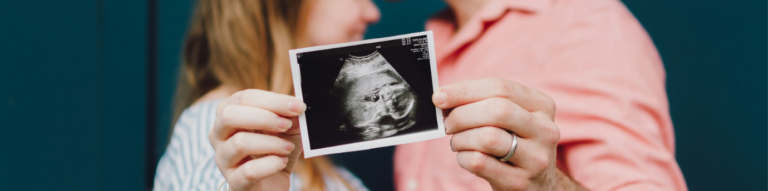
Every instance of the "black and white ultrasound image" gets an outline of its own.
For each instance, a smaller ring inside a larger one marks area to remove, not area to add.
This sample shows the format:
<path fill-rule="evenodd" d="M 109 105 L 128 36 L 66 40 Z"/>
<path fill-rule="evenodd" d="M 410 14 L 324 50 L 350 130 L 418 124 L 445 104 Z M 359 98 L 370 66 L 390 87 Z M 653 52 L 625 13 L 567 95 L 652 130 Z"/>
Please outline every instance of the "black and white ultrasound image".
<path fill-rule="evenodd" d="M 438 129 L 435 107 L 430 99 L 433 92 L 429 55 L 425 35 L 401 39 L 296 54 L 301 73 L 301 86 L 304 100 L 307 105 L 306 118 L 310 147 L 316 149 L 425 131 Z"/>

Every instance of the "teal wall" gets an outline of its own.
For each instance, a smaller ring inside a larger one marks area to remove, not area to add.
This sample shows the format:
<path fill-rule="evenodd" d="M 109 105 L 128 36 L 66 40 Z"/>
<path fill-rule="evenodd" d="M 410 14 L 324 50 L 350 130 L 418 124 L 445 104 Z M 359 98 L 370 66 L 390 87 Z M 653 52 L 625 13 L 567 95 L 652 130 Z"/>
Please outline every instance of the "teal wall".
<path fill-rule="evenodd" d="M 67 1 L 40 0 L 36 1 L 4 1 L 0 7 L 0 81 L 0 151 L 0 184 L 3 190 L 143 190 L 152 177 L 154 166 L 164 149 L 171 121 L 171 101 L 175 85 L 182 41 L 192 7 L 191 0 L 118 1 L 114 0 Z M 766 1 L 749 0 L 727 1 L 704 0 L 693 1 L 624 0 L 627 5 L 651 35 L 663 58 L 668 77 L 667 86 L 677 142 L 677 158 L 691 190 L 766 190 L 767 170 L 768 102 L 768 70 L 766 38 Z M 446 5 L 438 0 L 406 0 L 395 4 L 375 0 L 382 12 L 382 21 L 369 28 L 366 38 L 372 38 L 421 31 L 425 20 Z M 333 160 L 357 173 L 372 190 L 392 190 L 392 148 L 393 147 L 334 155 Z"/>
<path fill-rule="evenodd" d="M 144 188 L 145 146 L 145 121 L 146 5 L 143 1 L 98 0 L 74 1 L 2 1 L 0 8 L 0 86 L 0 121 L 2 121 L 0 137 L 0 190 L 140 190 Z"/>
<path fill-rule="evenodd" d="M 667 72 L 667 88 L 676 136 L 677 150 L 676 156 L 691 190 L 766 190 L 768 163 L 766 156 L 767 116 L 766 109 L 768 96 L 767 91 L 766 38 L 766 12 L 767 2 L 763 0 L 746 0 L 724 1 L 714 0 L 692 1 L 629 0 L 624 1 L 649 32 L 660 52 Z"/>

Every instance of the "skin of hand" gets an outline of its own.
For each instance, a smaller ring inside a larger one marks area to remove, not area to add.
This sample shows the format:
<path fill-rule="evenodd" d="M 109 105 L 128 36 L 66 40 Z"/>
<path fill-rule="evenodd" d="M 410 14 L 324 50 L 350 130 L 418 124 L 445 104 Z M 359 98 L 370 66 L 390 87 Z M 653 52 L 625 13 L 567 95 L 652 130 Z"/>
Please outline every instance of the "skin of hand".
<path fill-rule="evenodd" d="M 212 129 L 209 133 L 209 140 L 215 151 L 215 160 L 218 167 L 232 189 L 240 191 L 245 190 L 288 190 L 290 185 L 290 175 L 293 167 L 302 151 L 300 132 L 297 122 L 297 116 L 306 111 L 306 105 L 300 100 L 292 96 L 259 90 L 244 90 L 234 94 L 218 105 L 217 110 L 217 116 Z"/>
<path fill-rule="evenodd" d="M 555 106 L 554 100 L 545 94 L 534 89 L 504 79 L 490 78 L 486 79 L 464 81 L 442 87 L 433 94 L 433 103 L 446 113 L 445 124 L 447 134 L 452 134 L 451 147 L 457 154 L 457 161 L 462 168 L 488 181 L 494 190 L 587 190 L 556 168 L 556 150 L 560 135 L 560 131 L 554 122 Z M 500 162 L 499 158 L 504 157 L 511 149 L 513 136 L 508 132 L 513 132 L 519 137 L 516 151 L 508 162 Z"/>

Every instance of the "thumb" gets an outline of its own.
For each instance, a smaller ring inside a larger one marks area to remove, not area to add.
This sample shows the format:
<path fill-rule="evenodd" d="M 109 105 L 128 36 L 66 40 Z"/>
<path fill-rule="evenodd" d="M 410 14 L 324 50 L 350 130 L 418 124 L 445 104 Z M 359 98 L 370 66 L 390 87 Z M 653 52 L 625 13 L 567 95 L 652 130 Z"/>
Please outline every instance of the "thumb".
<path fill-rule="evenodd" d="M 303 148 L 298 120 L 297 116 L 292 118 L 293 123 L 292 127 L 284 133 L 278 136 L 284 139 L 291 142 L 295 145 L 293 150 L 287 157 L 289 160 L 286 166 L 283 170 L 286 172 L 291 173 L 294 166 L 299 158 L 303 152 Z"/>

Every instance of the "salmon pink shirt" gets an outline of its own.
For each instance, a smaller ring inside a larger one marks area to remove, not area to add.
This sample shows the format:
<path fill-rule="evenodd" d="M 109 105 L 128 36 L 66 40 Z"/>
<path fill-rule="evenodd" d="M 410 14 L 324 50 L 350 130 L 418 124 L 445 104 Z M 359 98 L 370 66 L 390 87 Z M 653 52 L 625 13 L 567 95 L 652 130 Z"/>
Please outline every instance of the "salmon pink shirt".
<path fill-rule="evenodd" d="M 639 23 L 619 0 L 498 0 L 490 2 L 458 30 L 449 9 L 439 14 L 427 23 L 427 29 L 434 32 L 439 80 L 442 86 L 465 80 L 495 77 L 507 79 L 540 90 L 555 99 L 557 106 L 555 122 L 562 132 L 558 147 L 558 168 L 590 190 L 688 190 L 675 157 L 673 128 L 670 117 L 665 89 L 665 74 L 660 57 L 650 38 Z M 450 150 L 449 137 L 398 146 L 395 155 L 395 183 L 398 190 L 457 191 L 491 190 L 490 185 L 484 180 L 461 168 L 456 161 L 456 153 Z"/>

